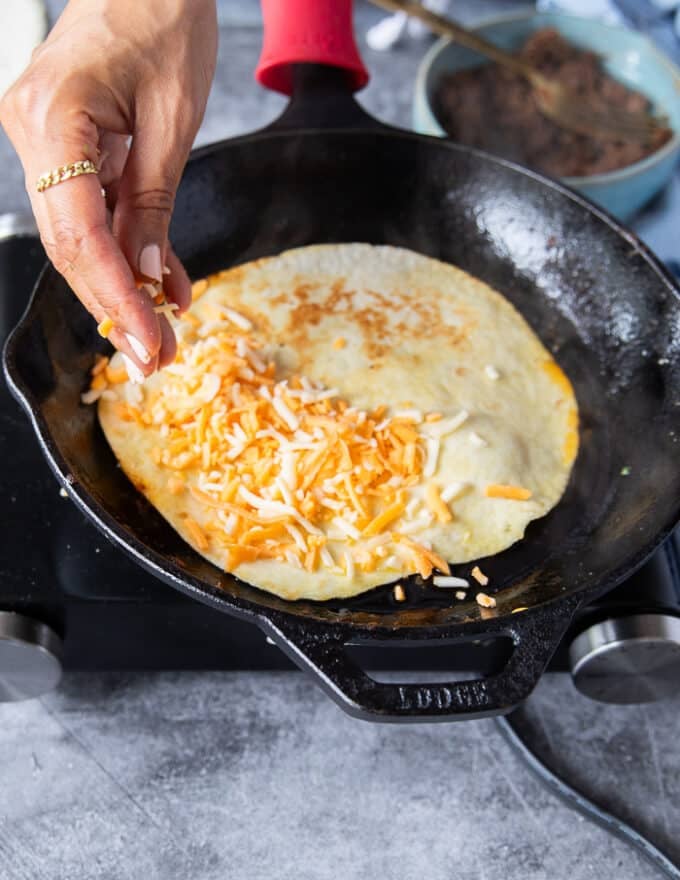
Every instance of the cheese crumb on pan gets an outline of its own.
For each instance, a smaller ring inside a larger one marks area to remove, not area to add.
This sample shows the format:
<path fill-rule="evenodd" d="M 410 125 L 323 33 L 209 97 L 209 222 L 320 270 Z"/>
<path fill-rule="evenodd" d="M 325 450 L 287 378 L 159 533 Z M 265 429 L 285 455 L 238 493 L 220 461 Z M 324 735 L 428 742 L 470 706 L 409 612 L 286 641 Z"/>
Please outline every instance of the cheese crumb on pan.
<path fill-rule="evenodd" d="M 484 574 L 478 566 L 474 566 L 471 572 L 471 576 L 482 586 L 487 586 L 489 582 L 489 578 Z"/>
<path fill-rule="evenodd" d="M 487 609 L 496 607 L 496 599 L 490 596 L 483 592 L 480 592 L 475 596 L 477 604 L 483 608 Z"/>
<path fill-rule="evenodd" d="M 469 582 L 465 579 L 452 576 L 433 576 L 433 584 L 438 587 L 443 588 L 469 588 Z"/>

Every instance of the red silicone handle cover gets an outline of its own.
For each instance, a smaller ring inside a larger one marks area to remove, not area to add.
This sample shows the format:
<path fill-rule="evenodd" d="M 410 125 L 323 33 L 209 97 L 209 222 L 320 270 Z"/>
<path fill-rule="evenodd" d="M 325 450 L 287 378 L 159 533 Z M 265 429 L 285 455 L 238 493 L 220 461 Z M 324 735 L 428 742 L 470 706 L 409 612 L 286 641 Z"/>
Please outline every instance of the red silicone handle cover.
<path fill-rule="evenodd" d="M 290 95 L 292 91 L 291 65 L 299 62 L 318 63 L 346 69 L 351 74 L 353 90 L 361 89 L 368 81 L 368 74 L 362 63 L 354 38 L 352 23 L 352 0 L 261 0 L 264 23 L 264 37 L 262 51 L 255 75 L 259 83 L 268 88 Z"/>

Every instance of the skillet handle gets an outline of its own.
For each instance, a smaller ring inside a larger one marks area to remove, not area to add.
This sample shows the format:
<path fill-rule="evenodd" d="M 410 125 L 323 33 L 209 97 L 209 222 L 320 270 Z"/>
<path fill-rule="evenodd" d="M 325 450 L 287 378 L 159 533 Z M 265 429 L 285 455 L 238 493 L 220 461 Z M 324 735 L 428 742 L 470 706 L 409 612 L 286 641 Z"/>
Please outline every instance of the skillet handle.
<path fill-rule="evenodd" d="M 535 687 L 580 605 L 580 599 L 566 596 L 559 604 L 520 613 L 498 621 L 490 620 L 465 626 L 465 639 L 484 639 L 507 636 L 511 638 L 514 648 L 508 661 L 501 671 L 489 677 L 432 684 L 378 682 L 367 675 L 348 655 L 345 649 L 350 633 L 337 627 L 322 627 L 289 617 L 269 617 L 263 627 L 281 649 L 301 668 L 312 673 L 327 693 L 350 715 L 366 720 L 394 722 L 415 721 L 462 720 L 508 713 L 524 701 Z M 456 639 L 453 633 L 448 641 Z"/>
<path fill-rule="evenodd" d="M 262 51 L 256 71 L 256 78 L 264 87 L 290 95 L 293 91 L 292 66 L 297 63 L 314 63 L 342 69 L 348 72 L 352 92 L 365 87 L 369 77 L 360 57 L 354 38 L 352 23 L 352 0 L 261 0 L 264 24 L 264 38 Z"/>

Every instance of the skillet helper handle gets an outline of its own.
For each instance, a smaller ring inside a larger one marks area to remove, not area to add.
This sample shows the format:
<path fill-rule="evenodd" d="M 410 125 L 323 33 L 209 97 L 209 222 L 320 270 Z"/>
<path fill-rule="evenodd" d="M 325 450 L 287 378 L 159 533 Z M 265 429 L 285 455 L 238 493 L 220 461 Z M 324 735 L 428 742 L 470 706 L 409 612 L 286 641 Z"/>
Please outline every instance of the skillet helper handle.
<path fill-rule="evenodd" d="M 445 683 L 386 683 L 373 680 L 346 653 L 347 632 L 331 628 L 318 628 L 290 618 L 268 620 L 267 632 L 298 666 L 312 673 L 328 694 L 349 714 L 365 720 L 396 722 L 414 721 L 463 720 L 507 713 L 523 702 L 534 689 L 566 631 L 580 603 L 578 599 L 561 600 L 559 606 L 539 608 L 513 615 L 508 619 L 472 624 L 465 638 L 480 639 L 510 637 L 515 647 L 504 669 L 491 676 L 470 680 L 456 680 Z"/>
<path fill-rule="evenodd" d="M 352 92 L 361 89 L 368 81 L 368 74 L 362 62 L 355 42 L 352 23 L 352 0 L 261 0 L 264 24 L 264 37 L 262 51 L 255 74 L 259 83 L 267 88 L 289 95 L 293 93 L 292 65 L 302 63 L 320 64 L 347 70 Z"/>

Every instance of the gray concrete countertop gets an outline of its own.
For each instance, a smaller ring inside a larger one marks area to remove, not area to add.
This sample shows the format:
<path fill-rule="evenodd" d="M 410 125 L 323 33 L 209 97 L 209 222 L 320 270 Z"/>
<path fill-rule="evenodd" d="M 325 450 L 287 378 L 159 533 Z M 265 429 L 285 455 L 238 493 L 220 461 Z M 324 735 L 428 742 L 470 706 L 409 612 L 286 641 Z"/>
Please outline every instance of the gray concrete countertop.
<path fill-rule="evenodd" d="M 627 846 L 567 809 L 543 789 L 509 749 L 491 720 L 451 725 L 384 726 L 349 719 L 301 673 L 66 674 L 59 691 L 37 701 L 0 706 L 0 880 L 76 880 L 146 878 L 209 880 L 235 877 L 307 880 L 342 877 L 411 878 L 422 874 L 430 880 L 585 880 L 606 871 L 621 880 L 655 877 L 654 870 Z M 528 735 L 549 763 L 609 808 L 649 834 L 680 862 L 680 700 L 644 707 L 606 707 L 581 698 L 565 675 L 546 675 L 524 711 Z M 221 43 L 218 73 L 198 142 L 204 143 L 259 127 L 281 111 L 283 100 L 258 88 L 250 77 L 260 46 L 259 11 L 255 2 L 220 2 Z M 360 99 L 382 119 L 408 126 L 412 78 L 425 46 L 415 43 L 387 55 L 365 52 L 374 78 Z M 674 246 L 667 217 L 680 202 L 678 179 L 638 221 L 637 228 L 665 258 Z M 20 169 L 1 133 L 0 213 L 27 209 Z M 513 5 L 497 0 L 456 2 L 463 21 Z M 357 11 L 360 32 L 380 14 L 360 3 Z M 47 4 L 53 17 L 64 3 L 52 0 Z"/>

